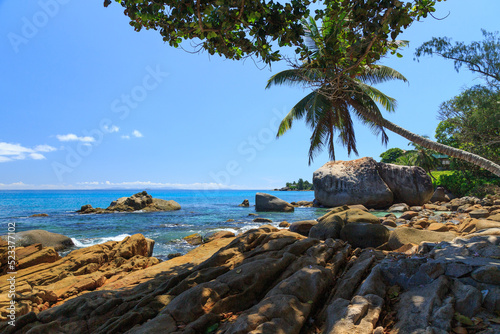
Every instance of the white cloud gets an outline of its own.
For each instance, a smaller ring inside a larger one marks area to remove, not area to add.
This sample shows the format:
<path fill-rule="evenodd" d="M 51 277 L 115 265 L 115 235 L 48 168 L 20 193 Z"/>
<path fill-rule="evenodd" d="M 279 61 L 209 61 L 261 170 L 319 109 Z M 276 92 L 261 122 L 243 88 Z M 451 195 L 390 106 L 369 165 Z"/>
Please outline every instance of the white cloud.
<path fill-rule="evenodd" d="M 128 135 L 122 135 L 121 138 L 124 139 L 130 139 L 130 136 Z"/>
<path fill-rule="evenodd" d="M 30 156 L 32 159 L 37 160 L 42 160 L 47 158 L 43 155 L 39 153 L 31 153 Z"/>
<path fill-rule="evenodd" d="M 110 126 L 106 125 L 102 128 L 109 133 L 119 132 L 119 127 L 114 125 Z"/>
<path fill-rule="evenodd" d="M 47 145 L 39 145 L 35 147 L 34 150 L 38 152 L 50 152 L 58 150 L 54 147 Z"/>
<path fill-rule="evenodd" d="M 23 146 L 19 144 L 0 142 L 0 163 L 15 160 L 23 160 L 29 158 L 36 160 L 47 159 L 44 155 L 38 152 L 50 152 L 58 150 L 52 146 L 46 145 L 39 145 L 32 149 Z"/>
<path fill-rule="evenodd" d="M 71 134 L 61 135 L 56 135 L 56 137 L 58 140 L 62 142 L 75 141 L 85 142 L 89 143 L 90 142 L 94 142 L 95 140 L 94 138 L 89 136 L 79 137 L 77 135 L 70 133 Z"/>
<path fill-rule="evenodd" d="M 132 133 L 133 136 L 139 138 L 143 137 L 143 134 L 137 130 L 134 130 Z"/>

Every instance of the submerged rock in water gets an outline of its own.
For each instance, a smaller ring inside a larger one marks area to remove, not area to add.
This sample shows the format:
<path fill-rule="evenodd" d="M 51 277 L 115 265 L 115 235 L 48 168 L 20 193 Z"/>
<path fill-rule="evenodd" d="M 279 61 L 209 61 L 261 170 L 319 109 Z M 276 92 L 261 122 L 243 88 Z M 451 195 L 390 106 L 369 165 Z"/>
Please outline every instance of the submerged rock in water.
<path fill-rule="evenodd" d="M 104 213 L 121 212 L 146 211 L 146 212 L 167 211 L 180 210 L 181 206 L 176 202 L 172 200 L 166 200 L 154 198 L 145 191 L 135 194 L 129 197 L 123 197 L 116 200 L 111 203 L 108 208 L 104 209 L 100 208 L 94 208 L 89 204 L 83 206 L 77 212 L 81 214 L 88 214 L 93 213 L 100 214 Z"/>
<path fill-rule="evenodd" d="M 269 194 L 263 193 L 256 193 L 256 211 L 263 211 L 286 212 L 294 212 L 294 207 L 289 203 L 276 197 Z"/>

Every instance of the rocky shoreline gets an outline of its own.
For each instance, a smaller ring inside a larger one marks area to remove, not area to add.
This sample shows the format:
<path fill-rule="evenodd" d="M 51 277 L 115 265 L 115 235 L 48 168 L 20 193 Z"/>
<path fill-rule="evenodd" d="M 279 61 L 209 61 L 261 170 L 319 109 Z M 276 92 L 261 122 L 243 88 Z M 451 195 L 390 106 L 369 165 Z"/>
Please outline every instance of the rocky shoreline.
<path fill-rule="evenodd" d="M 468 197 L 411 207 L 403 203 L 393 205 L 385 217 L 376 217 L 361 205 L 342 206 L 334 208 L 316 220 L 293 222 L 287 230 L 265 225 L 235 237 L 223 234 L 209 239 L 189 253 L 163 262 L 151 256 L 154 242 L 139 234 L 118 242 L 114 241 L 76 250 L 61 259 L 53 247 L 44 247 L 38 243 L 18 248 L 17 300 L 18 304 L 16 326 L 12 327 L 5 322 L 0 325 L 0 332 L 12 333 L 285 333 L 498 333 L 500 305 L 500 200 Z M 0 314 L 3 321 L 7 320 L 7 284 L 0 285 Z M 6 254 L 6 243 L 1 243 L 1 254 Z M 1 263 L 5 267 L 6 259 L 3 255 Z M 270 202 L 284 205 L 270 198 Z M 7 282 L 3 275 L 0 282 Z"/>

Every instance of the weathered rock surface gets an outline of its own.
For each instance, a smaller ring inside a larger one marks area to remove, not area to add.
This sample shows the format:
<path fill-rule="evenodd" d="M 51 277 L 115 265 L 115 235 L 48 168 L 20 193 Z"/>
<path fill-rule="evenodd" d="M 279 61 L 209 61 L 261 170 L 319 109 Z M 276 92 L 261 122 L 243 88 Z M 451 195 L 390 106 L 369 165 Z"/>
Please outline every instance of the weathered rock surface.
<path fill-rule="evenodd" d="M 401 227 L 395 229 L 391 234 L 388 241 L 388 245 L 392 250 L 397 249 L 403 246 L 403 245 L 411 243 L 415 244 L 419 244 L 422 242 L 433 242 L 450 241 L 457 237 L 457 234 L 452 232 L 436 232 L 432 231 L 420 230 L 412 228 Z"/>
<path fill-rule="evenodd" d="M 39 313 L 30 313 L 17 319 L 16 327 L 0 324 L 0 331 L 8 333 L 154 333 L 284 333 L 288 334 L 339 333 L 449 333 L 454 328 L 467 325 L 458 323 L 456 314 L 462 317 L 481 317 L 482 332 L 477 328 L 473 332 L 485 334 L 499 332 L 500 326 L 492 321 L 496 307 L 500 305 L 500 285 L 482 282 L 475 273 L 487 263 L 494 267 L 498 261 L 494 248 L 500 244 L 500 237 L 489 235 L 456 238 L 451 242 L 421 244 L 418 256 L 409 257 L 404 254 L 355 249 L 343 241 L 330 239 L 322 241 L 269 226 L 246 232 L 236 238 L 219 239 L 203 245 L 186 255 L 109 280 L 93 292 L 84 293 Z"/>
<path fill-rule="evenodd" d="M 362 248 L 366 248 L 371 247 L 376 248 L 384 244 L 388 241 L 390 235 L 390 231 L 386 227 L 382 225 L 366 223 L 350 223 L 343 227 L 340 233 L 340 238 L 350 244 L 355 248 L 359 247 Z"/>
<path fill-rule="evenodd" d="M 16 247 L 26 247 L 35 244 L 40 244 L 44 247 L 52 247 L 56 250 L 59 250 L 74 246 L 73 241 L 68 237 L 61 234 L 50 232 L 43 230 L 28 230 L 30 231 L 17 232 L 16 235 L 16 242 L 15 240 Z M 7 236 L 3 235 L 4 236 L 0 236 L 3 240 L 7 241 Z"/>
<path fill-rule="evenodd" d="M 264 193 L 256 193 L 256 211 L 263 211 L 286 212 L 294 212 L 294 207 L 289 203 L 274 196 Z"/>
<path fill-rule="evenodd" d="M 300 221 L 292 223 L 289 227 L 289 230 L 292 232 L 298 233 L 304 236 L 308 236 L 312 227 L 313 227 L 319 223 L 315 220 L 307 220 L 305 221 Z"/>
<path fill-rule="evenodd" d="M 345 205 L 340 207 L 334 208 L 318 219 L 318 223 L 312 227 L 309 233 L 309 237 L 325 240 L 329 238 L 336 239 L 340 238 L 340 233 L 346 224 L 353 223 L 363 223 L 380 224 L 379 218 L 370 213 L 358 208 L 353 208 L 350 206 Z"/>
<path fill-rule="evenodd" d="M 442 187 L 437 187 L 432 196 L 429 200 L 433 203 L 438 202 L 449 202 L 450 200 L 450 199 L 446 194 L 445 189 Z"/>
<path fill-rule="evenodd" d="M 422 205 L 430 200 L 434 191 L 430 178 L 422 168 L 381 163 L 377 163 L 374 159 L 365 157 L 357 160 L 328 162 L 313 173 L 313 181 L 316 200 L 324 206 L 330 207 L 353 204 L 361 204 L 370 208 L 386 208 L 395 203 L 405 203 L 411 206 Z"/>
<path fill-rule="evenodd" d="M 42 248 L 34 244 L 32 249 L 25 248 L 20 250 L 20 256 L 18 260 L 16 279 L 16 295 L 19 308 L 17 314 L 19 316 L 33 311 L 37 313 L 58 302 L 86 291 L 91 291 L 103 285 L 108 281 L 116 279 L 121 275 L 133 271 L 146 268 L 160 262 L 157 258 L 149 257 L 155 242 L 139 234 L 125 238 L 122 242 L 113 241 L 73 251 L 61 259 L 52 247 Z M 7 293 L 9 289 L 9 282 L 6 280 L 7 276 L 0 276 L 0 319 L 5 319 L 8 302 Z"/>
<path fill-rule="evenodd" d="M 135 194 L 129 197 L 123 197 L 116 200 L 111 203 L 108 208 L 104 209 L 100 208 L 94 208 L 89 204 L 83 206 L 77 212 L 81 214 L 90 214 L 92 213 L 97 214 L 119 212 L 124 212 L 143 211 L 147 212 L 166 211 L 180 210 L 181 206 L 176 202 L 172 200 L 166 200 L 154 198 L 145 191 Z"/>

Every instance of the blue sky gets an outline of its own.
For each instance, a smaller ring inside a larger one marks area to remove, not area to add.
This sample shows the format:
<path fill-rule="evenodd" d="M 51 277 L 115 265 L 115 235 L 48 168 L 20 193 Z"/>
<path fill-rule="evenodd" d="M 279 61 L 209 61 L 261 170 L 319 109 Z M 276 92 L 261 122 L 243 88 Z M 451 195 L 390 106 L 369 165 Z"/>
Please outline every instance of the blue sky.
<path fill-rule="evenodd" d="M 164 44 L 156 31 L 136 32 L 130 27 L 121 7 L 115 3 L 105 9 L 100 1 L 50 0 L 32 1 L 0 0 L 0 48 L 3 60 L 0 64 L 0 189 L 151 188 L 155 187 L 264 189 L 284 186 L 285 182 L 302 178 L 310 180 L 314 171 L 329 160 L 324 152 L 309 167 L 307 156 L 311 131 L 298 121 L 291 131 L 277 141 L 274 137 L 279 121 L 307 91 L 300 88 L 277 87 L 265 91 L 266 81 L 271 75 L 287 67 L 284 61 L 262 70 L 251 61 L 231 61 L 206 54 L 191 54 Z M 456 74 L 452 62 L 426 57 L 417 62 L 413 60 L 414 49 L 434 36 L 449 36 L 458 41 L 481 40 L 481 28 L 491 31 L 499 30 L 498 17 L 500 2 L 496 0 L 455 0 L 437 4 L 436 17 L 450 16 L 443 20 L 427 19 L 412 25 L 400 38 L 410 40 L 410 47 L 402 51 L 404 58 L 389 57 L 382 62 L 404 73 L 411 83 L 386 83 L 378 88 L 398 100 L 398 108 L 394 114 L 385 114 L 388 119 L 418 134 L 434 136 L 438 106 L 464 89 L 482 81 L 465 71 Z M 391 133 L 387 148 L 365 127 L 357 123 L 356 128 L 359 157 L 370 156 L 379 159 L 380 154 L 390 147 L 406 148 L 409 141 Z M 350 160 L 345 150 L 338 144 L 336 154 L 338 160 Z"/>

